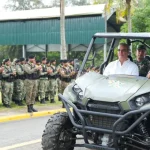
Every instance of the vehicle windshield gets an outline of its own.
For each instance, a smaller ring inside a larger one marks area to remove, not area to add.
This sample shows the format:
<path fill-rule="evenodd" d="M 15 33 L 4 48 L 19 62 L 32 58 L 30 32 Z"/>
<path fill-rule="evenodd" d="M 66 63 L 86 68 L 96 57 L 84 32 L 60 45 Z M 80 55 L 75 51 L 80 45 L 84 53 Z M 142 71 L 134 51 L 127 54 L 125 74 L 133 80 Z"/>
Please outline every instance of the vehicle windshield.
<path fill-rule="evenodd" d="M 107 38 L 107 39 L 96 37 L 97 38 L 92 38 L 91 42 L 88 48 L 85 56 L 81 67 L 79 71 L 79 77 L 82 73 L 83 75 L 85 72 L 94 71 L 98 73 L 103 74 L 103 70 L 104 71 L 106 66 L 111 62 L 118 59 L 117 53 L 117 49 L 120 42 L 128 43 L 127 44 L 131 47 L 129 48 L 133 47 L 132 48 L 129 53 L 131 58 L 133 58 L 133 60 L 136 60 L 136 49 L 137 45 L 142 44 L 144 44 L 145 45 L 147 49 L 146 54 L 148 58 L 150 54 L 150 39 L 143 40 L 143 39 L 131 39 L 125 38 L 127 39 L 122 39 L 116 38 L 118 39 L 112 38 Z M 102 43 L 106 42 L 108 43 L 104 45 L 104 44 Z"/>

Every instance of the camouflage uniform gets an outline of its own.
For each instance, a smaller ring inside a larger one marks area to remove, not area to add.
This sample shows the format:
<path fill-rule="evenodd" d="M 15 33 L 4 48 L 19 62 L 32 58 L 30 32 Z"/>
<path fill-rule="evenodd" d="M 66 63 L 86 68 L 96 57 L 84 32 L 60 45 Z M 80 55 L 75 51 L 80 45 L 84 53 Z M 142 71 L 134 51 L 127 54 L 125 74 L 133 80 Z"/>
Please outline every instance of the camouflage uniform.
<path fill-rule="evenodd" d="M 36 92 L 37 87 L 37 83 L 36 78 L 37 80 L 38 69 L 35 65 L 34 63 L 29 62 L 24 65 L 24 69 L 26 76 L 25 82 L 26 92 L 26 103 L 28 107 L 28 112 L 35 111 L 37 111 L 33 108 L 34 102 L 35 104 L 35 99 L 37 91 Z"/>
<path fill-rule="evenodd" d="M 35 101 L 39 101 L 39 89 L 40 77 L 40 71 L 38 75 L 37 73 L 37 81 L 36 79 L 37 83 L 37 87 L 36 92 L 37 90 L 36 97 Z M 36 65 L 37 67 L 42 65 L 38 64 L 39 62 L 40 64 L 40 61 L 36 61 L 37 64 Z"/>
<path fill-rule="evenodd" d="M 22 102 L 25 98 L 25 88 L 24 83 L 25 77 L 24 70 L 24 66 L 20 64 L 17 64 L 16 67 L 16 72 L 17 74 L 16 79 L 14 83 L 16 86 L 15 87 L 16 95 L 15 93 L 15 98 L 18 102 L 18 105 L 23 105 Z"/>
<path fill-rule="evenodd" d="M 10 107 L 12 98 L 13 90 L 13 83 L 15 76 L 15 72 L 11 66 L 5 65 L 4 67 L 4 71 L 2 73 L 3 81 L 3 85 L 2 92 L 3 102 L 4 106 L 9 107 Z"/>
<path fill-rule="evenodd" d="M 56 88 L 58 89 L 58 93 L 61 93 L 62 89 L 61 91 L 61 83 L 59 71 L 62 67 L 62 64 L 59 64 L 57 67 L 57 73 L 58 71 L 57 75 L 56 84 Z"/>
<path fill-rule="evenodd" d="M 76 78 L 76 72 L 74 70 L 74 66 L 70 64 L 69 67 L 71 71 L 72 75 L 71 76 L 71 82 L 74 82 Z"/>
<path fill-rule="evenodd" d="M 49 80 L 47 81 L 49 82 L 48 86 L 47 95 L 48 99 L 50 99 L 50 102 L 53 103 L 55 102 L 54 98 L 56 93 L 56 83 L 57 73 L 58 73 L 56 69 L 56 66 L 52 65 L 51 65 L 50 69 L 53 71 L 48 77 Z"/>
<path fill-rule="evenodd" d="M 48 85 L 48 75 L 47 71 L 48 71 L 46 64 L 41 64 L 42 68 L 42 72 L 41 70 L 40 74 L 39 89 L 39 93 L 40 101 L 41 103 L 45 103 L 46 93 Z"/>
<path fill-rule="evenodd" d="M 141 76 L 146 77 L 147 75 L 150 70 L 150 61 L 146 59 L 144 59 L 140 62 L 139 62 L 136 60 L 134 61 L 137 65 L 139 69 L 139 76 Z"/>
<path fill-rule="evenodd" d="M 64 90 L 68 85 L 71 81 L 71 75 L 72 77 L 71 70 L 70 71 L 69 67 L 66 67 L 64 66 L 60 69 L 61 83 L 61 92 L 63 95 Z"/>

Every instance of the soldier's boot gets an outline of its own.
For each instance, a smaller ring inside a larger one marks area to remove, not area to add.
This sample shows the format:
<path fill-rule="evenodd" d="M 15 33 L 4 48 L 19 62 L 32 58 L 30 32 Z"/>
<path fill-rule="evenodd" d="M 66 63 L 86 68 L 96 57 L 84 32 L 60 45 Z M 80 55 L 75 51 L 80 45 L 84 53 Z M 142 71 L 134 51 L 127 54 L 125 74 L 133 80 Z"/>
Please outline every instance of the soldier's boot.
<path fill-rule="evenodd" d="M 40 103 L 43 104 L 45 104 L 45 99 L 41 99 Z"/>
<path fill-rule="evenodd" d="M 52 99 L 51 98 L 50 103 L 55 103 L 55 101 L 56 100 Z"/>
<path fill-rule="evenodd" d="M 29 105 L 27 105 L 27 110 L 30 114 L 32 111 L 31 106 Z"/>
<path fill-rule="evenodd" d="M 20 106 L 24 106 L 23 102 L 22 101 L 18 101 L 18 105 Z"/>
<path fill-rule="evenodd" d="M 6 109 L 7 108 L 11 108 L 12 107 L 8 104 L 5 104 Z"/>
<path fill-rule="evenodd" d="M 61 99 L 58 95 L 58 100 L 61 101 Z"/>
<path fill-rule="evenodd" d="M 49 101 L 48 97 L 45 97 L 45 101 Z"/>
<path fill-rule="evenodd" d="M 62 103 L 62 108 L 65 108 L 64 103 Z"/>
<path fill-rule="evenodd" d="M 30 105 L 32 111 L 35 112 L 39 112 L 37 110 L 33 108 L 33 104 Z"/>
<path fill-rule="evenodd" d="M 19 105 L 18 104 L 19 101 L 17 99 L 13 98 L 12 100 L 15 104 Z"/>
<path fill-rule="evenodd" d="M 36 102 L 39 102 L 39 98 L 37 96 L 35 99 Z"/>

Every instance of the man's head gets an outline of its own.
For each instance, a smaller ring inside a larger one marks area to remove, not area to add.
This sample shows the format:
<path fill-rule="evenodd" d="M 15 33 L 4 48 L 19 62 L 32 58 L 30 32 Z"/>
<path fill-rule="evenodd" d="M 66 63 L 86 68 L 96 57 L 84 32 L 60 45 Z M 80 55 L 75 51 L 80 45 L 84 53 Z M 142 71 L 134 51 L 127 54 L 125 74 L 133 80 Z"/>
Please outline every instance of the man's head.
<path fill-rule="evenodd" d="M 69 60 L 70 65 L 74 65 L 74 60 L 72 59 Z"/>
<path fill-rule="evenodd" d="M 46 63 L 48 67 L 52 65 L 51 64 L 49 60 L 48 59 Z"/>
<path fill-rule="evenodd" d="M 146 49 L 145 45 L 138 45 L 136 51 L 136 56 L 138 61 L 140 61 L 144 59 L 146 55 Z"/>
<path fill-rule="evenodd" d="M 22 57 L 19 59 L 21 64 L 25 64 L 25 58 Z"/>
<path fill-rule="evenodd" d="M 68 66 L 68 60 L 63 60 L 63 66 L 66 67 Z"/>
<path fill-rule="evenodd" d="M 33 55 L 31 55 L 29 57 L 28 56 L 29 62 L 34 63 L 35 63 L 35 56 Z"/>
<path fill-rule="evenodd" d="M 40 66 L 39 65 L 41 64 L 40 60 L 36 60 L 36 65 Z"/>
<path fill-rule="evenodd" d="M 124 61 L 128 59 L 129 49 L 129 48 L 128 44 L 124 43 L 120 43 L 118 47 L 118 58 L 120 61 Z"/>
<path fill-rule="evenodd" d="M 46 64 L 47 60 L 46 56 L 45 58 L 44 56 L 41 61 L 43 63 L 41 64 Z"/>
<path fill-rule="evenodd" d="M 6 60 L 5 58 L 4 64 L 8 66 L 12 65 L 11 64 L 11 62 L 9 58 L 7 58 Z"/>
<path fill-rule="evenodd" d="M 52 61 L 51 59 L 51 64 L 54 65 L 56 65 L 56 60 L 54 58 Z"/>

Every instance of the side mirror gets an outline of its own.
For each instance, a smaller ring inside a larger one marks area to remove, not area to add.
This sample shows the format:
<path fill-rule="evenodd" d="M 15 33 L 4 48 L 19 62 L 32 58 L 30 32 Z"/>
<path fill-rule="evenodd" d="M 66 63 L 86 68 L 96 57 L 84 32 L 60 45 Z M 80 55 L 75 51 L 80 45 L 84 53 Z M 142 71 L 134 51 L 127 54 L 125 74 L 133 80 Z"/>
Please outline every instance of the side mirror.
<path fill-rule="evenodd" d="M 77 72 L 79 71 L 80 67 L 79 60 L 78 59 L 74 59 L 74 71 Z"/>

